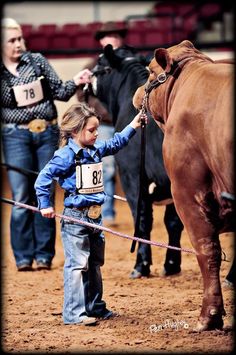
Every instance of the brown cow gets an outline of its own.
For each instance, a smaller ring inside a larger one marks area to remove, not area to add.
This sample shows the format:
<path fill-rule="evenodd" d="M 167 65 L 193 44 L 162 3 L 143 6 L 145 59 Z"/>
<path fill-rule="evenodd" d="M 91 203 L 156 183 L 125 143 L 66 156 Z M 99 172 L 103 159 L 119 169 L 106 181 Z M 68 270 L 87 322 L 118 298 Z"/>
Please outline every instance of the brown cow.
<path fill-rule="evenodd" d="M 140 110 L 145 93 L 145 105 L 157 123 L 164 132 L 163 153 L 165 166 L 171 182 L 171 188 L 174 201 L 177 211 L 190 237 L 193 246 L 197 253 L 197 257 L 203 278 L 204 291 L 202 309 L 196 329 L 200 330 L 220 329 L 224 326 L 222 316 L 225 315 L 219 274 L 221 262 L 221 249 L 219 239 L 220 233 L 232 230 L 234 195 L 233 166 L 233 106 L 232 102 L 233 94 L 233 66 L 229 64 L 216 62 L 195 48 L 190 41 L 185 40 L 179 44 L 166 49 L 162 48 L 156 49 L 152 60 L 149 66 L 150 75 L 146 84 L 137 89 L 133 99 L 134 106 Z"/>

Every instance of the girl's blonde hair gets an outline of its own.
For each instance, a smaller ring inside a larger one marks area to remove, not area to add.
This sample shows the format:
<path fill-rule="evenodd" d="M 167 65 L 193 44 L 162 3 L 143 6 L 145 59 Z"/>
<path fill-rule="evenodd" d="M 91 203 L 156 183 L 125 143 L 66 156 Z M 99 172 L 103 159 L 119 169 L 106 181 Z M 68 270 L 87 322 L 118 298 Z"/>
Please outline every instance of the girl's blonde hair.
<path fill-rule="evenodd" d="M 70 107 L 64 114 L 61 121 L 60 126 L 60 147 L 61 147 L 65 146 L 68 142 L 68 138 L 72 137 L 72 133 L 76 133 L 81 132 L 87 123 L 88 119 L 93 116 L 97 117 L 99 121 L 101 120 L 100 116 L 96 113 L 94 109 L 88 106 L 84 103 L 78 103 L 80 104 L 75 104 Z"/>

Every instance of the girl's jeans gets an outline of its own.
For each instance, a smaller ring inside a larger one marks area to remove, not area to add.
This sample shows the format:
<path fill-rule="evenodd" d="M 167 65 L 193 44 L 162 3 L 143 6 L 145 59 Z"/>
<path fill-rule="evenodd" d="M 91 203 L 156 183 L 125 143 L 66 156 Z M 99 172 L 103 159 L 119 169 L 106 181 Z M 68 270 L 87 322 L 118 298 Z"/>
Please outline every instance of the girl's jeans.
<path fill-rule="evenodd" d="M 32 265 L 33 259 L 44 261 L 50 263 L 55 254 L 55 219 L 50 219 L 42 217 L 40 213 L 34 213 L 27 209 L 13 205 L 12 209 L 10 226 L 11 234 L 11 243 L 17 266 L 27 263 Z M 52 157 L 58 143 L 58 125 L 50 126 L 43 132 L 39 133 L 33 133 L 26 129 L 20 129 L 13 125 L 10 129 L 6 126 L 2 127 L 2 145 L 5 163 L 18 167 L 36 171 L 40 171 Z M 12 193 L 12 197 L 15 201 L 31 205 L 37 205 L 34 184 L 36 178 L 36 174 L 28 174 L 9 169 L 8 174 L 9 181 Z M 52 200 L 54 197 L 54 188 L 52 188 Z"/>
<path fill-rule="evenodd" d="M 62 238 L 64 249 L 65 260 L 64 269 L 64 295 L 63 320 L 65 324 L 80 323 L 85 317 L 90 316 L 98 317 L 103 315 L 106 309 L 106 304 L 102 299 L 103 290 L 102 281 L 102 277 L 100 268 L 104 263 L 104 252 L 105 244 L 104 237 L 100 230 L 89 227 L 62 219 L 61 224 Z M 88 218 L 86 210 L 82 211 L 71 208 L 65 208 L 63 215 L 101 225 L 101 217 L 95 220 Z"/>

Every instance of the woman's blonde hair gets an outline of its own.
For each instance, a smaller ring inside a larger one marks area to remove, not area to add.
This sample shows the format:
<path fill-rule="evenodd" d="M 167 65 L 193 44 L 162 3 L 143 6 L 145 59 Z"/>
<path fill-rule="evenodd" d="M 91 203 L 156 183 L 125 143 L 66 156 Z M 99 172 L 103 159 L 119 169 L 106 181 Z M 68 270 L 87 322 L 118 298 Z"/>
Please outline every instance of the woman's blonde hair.
<path fill-rule="evenodd" d="M 4 29 L 17 29 L 22 31 L 20 24 L 15 20 L 11 18 L 3 18 L 1 22 L 1 28 Z"/>
<path fill-rule="evenodd" d="M 68 138 L 72 137 L 72 133 L 76 133 L 81 132 L 87 123 L 88 119 L 93 116 L 97 117 L 100 122 L 100 116 L 96 113 L 94 109 L 88 106 L 84 103 L 78 103 L 80 104 L 75 104 L 70 107 L 64 114 L 61 121 L 60 126 L 60 147 L 61 147 L 65 146 L 68 142 Z"/>
<path fill-rule="evenodd" d="M 25 41 L 23 37 L 23 32 L 21 27 L 19 23 L 15 20 L 11 18 L 3 18 L 1 22 L 1 25 L 2 35 L 4 39 L 4 31 L 14 29 L 12 30 L 17 30 L 21 32 L 22 36 L 22 50 L 25 51 L 26 49 Z"/>

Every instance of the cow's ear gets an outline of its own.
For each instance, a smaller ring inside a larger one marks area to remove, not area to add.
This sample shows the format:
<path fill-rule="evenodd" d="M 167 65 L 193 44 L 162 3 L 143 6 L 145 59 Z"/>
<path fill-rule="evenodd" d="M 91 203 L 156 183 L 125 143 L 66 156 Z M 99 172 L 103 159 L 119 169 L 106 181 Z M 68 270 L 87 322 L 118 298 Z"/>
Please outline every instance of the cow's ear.
<path fill-rule="evenodd" d="M 154 53 L 156 61 L 164 70 L 168 72 L 171 68 L 171 66 L 173 62 L 168 52 L 165 48 L 157 48 Z"/>
<path fill-rule="evenodd" d="M 194 48 L 194 46 L 192 42 L 188 40 L 185 40 L 183 41 L 179 44 L 181 47 Z"/>

